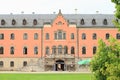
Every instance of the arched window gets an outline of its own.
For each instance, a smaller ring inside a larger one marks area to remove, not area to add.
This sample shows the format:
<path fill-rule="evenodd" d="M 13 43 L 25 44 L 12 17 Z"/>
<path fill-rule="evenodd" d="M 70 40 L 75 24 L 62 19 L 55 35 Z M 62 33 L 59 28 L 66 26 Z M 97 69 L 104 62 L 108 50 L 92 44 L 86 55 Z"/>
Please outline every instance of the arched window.
<path fill-rule="evenodd" d="M 93 40 L 97 39 L 97 37 L 96 33 L 93 33 L 93 37 L 92 35 Z"/>
<path fill-rule="evenodd" d="M 14 47 L 10 47 L 10 54 L 14 54 Z"/>
<path fill-rule="evenodd" d="M 58 54 L 62 54 L 62 45 L 59 45 L 58 48 Z"/>
<path fill-rule="evenodd" d="M 49 40 L 49 33 L 46 33 L 46 40 Z"/>
<path fill-rule="evenodd" d="M 28 38 L 28 37 L 27 33 L 24 33 L 23 38 L 25 40 L 29 39 Z"/>
<path fill-rule="evenodd" d="M 12 25 L 15 25 L 16 23 L 15 19 L 12 20 Z"/>
<path fill-rule="evenodd" d="M 84 19 L 82 17 L 80 24 L 83 25 L 85 24 Z"/>
<path fill-rule="evenodd" d="M 38 54 L 38 47 L 36 47 L 38 46 L 34 47 L 34 54 Z"/>
<path fill-rule="evenodd" d="M 4 48 L 2 47 L 0 47 L 0 54 L 4 54 Z"/>
<path fill-rule="evenodd" d="M 56 54 L 56 46 L 53 46 L 52 49 L 52 54 Z"/>
<path fill-rule="evenodd" d="M 86 34 L 84 33 L 82 33 L 82 40 L 85 40 L 86 38 Z"/>
<path fill-rule="evenodd" d="M 59 26 L 63 24 L 62 23 L 60 20 L 58 23 Z"/>
<path fill-rule="evenodd" d="M 21 24 L 26 25 L 27 23 L 26 19 L 23 19 L 23 23 Z"/>
<path fill-rule="evenodd" d="M 58 34 L 58 39 L 62 39 L 62 31 L 59 31 Z"/>
<path fill-rule="evenodd" d="M 104 19 L 103 24 L 106 25 L 107 25 L 107 19 Z"/>
<path fill-rule="evenodd" d="M 57 33 L 55 31 L 54 35 L 54 39 L 57 40 Z"/>
<path fill-rule="evenodd" d="M 24 61 L 23 63 L 23 67 L 27 66 L 27 61 Z"/>
<path fill-rule="evenodd" d="M 38 40 L 38 33 L 34 33 L 34 40 Z"/>
<path fill-rule="evenodd" d="M 66 46 L 64 46 L 64 54 L 67 54 L 68 52 L 68 47 Z"/>
<path fill-rule="evenodd" d="M 110 36 L 109 33 L 106 33 L 106 39 L 109 39 Z"/>
<path fill-rule="evenodd" d="M 95 54 L 97 49 L 95 45 L 93 48 L 93 54 Z"/>
<path fill-rule="evenodd" d="M 10 38 L 12 40 L 14 40 L 15 36 L 14 33 L 11 33 Z"/>
<path fill-rule="evenodd" d="M 82 54 L 86 54 L 86 47 L 82 47 Z"/>
<path fill-rule="evenodd" d="M 33 21 L 33 25 L 37 25 L 37 20 L 35 18 Z"/>
<path fill-rule="evenodd" d="M 71 54 L 75 54 L 75 50 L 74 47 L 71 47 Z"/>
<path fill-rule="evenodd" d="M 116 35 L 116 39 L 120 39 L 120 33 L 117 33 Z"/>
<path fill-rule="evenodd" d="M 3 67 L 4 64 L 3 61 L 0 61 L 0 67 Z"/>
<path fill-rule="evenodd" d="M 4 19 L 1 20 L 1 25 L 5 25 L 5 23 L 6 23 Z"/>
<path fill-rule="evenodd" d="M 66 33 L 63 33 L 63 39 L 66 39 Z"/>
<path fill-rule="evenodd" d="M 14 67 L 14 61 L 11 61 L 10 63 L 10 67 Z"/>
<path fill-rule="evenodd" d="M 71 33 L 71 39 L 74 39 L 74 33 Z"/>
<path fill-rule="evenodd" d="M 46 55 L 50 54 L 49 53 L 49 47 L 46 47 Z"/>
<path fill-rule="evenodd" d="M 96 25 L 96 20 L 94 19 L 92 19 L 92 24 L 95 25 Z"/>
<path fill-rule="evenodd" d="M 27 52 L 27 47 L 24 47 L 23 50 L 23 54 L 25 54 L 26 56 Z"/>

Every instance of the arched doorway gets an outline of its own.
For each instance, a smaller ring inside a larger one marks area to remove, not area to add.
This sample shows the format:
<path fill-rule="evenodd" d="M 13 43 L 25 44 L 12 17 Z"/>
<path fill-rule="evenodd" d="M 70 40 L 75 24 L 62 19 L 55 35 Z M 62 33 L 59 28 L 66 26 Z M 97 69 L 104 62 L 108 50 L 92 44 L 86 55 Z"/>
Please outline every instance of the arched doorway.
<path fill-rule="evenodd" d="M 55 71 L 64 71 L 65 69 L 65 64 L 63 60 L 57 60 L 55 64 Z"/>

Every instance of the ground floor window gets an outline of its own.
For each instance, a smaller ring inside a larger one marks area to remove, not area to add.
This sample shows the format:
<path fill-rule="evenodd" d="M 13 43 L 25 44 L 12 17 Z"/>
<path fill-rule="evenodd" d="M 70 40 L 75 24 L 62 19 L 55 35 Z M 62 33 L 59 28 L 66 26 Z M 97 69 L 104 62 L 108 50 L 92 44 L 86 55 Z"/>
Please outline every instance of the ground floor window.
<path fill-rule="evenodd" d="M 0 67 L 3 67 L 4 64 L 3 61 L 0 61 Z"/>
<path fill-rule="evenodd" d="M 14 62 L 12 60 L 10 63 L 10 67 L 14 67 Z"/>

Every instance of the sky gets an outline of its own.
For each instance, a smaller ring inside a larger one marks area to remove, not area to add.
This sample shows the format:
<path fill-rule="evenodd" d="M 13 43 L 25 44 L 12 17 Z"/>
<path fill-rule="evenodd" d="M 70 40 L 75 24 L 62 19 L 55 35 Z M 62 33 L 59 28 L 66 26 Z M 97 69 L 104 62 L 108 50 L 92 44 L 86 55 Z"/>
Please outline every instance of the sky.
<path fill-rule="evenodd" d="M 96 14 L 96 11 L 99 11 L 100 14 L 114 14 L 115 8 L 115 4 L 110 1 L 112 0 L 0 0 L 0 14 L 11 14 L 9 13 L 16 14 L 21 14 L 22 11 L 25 14 L 32 14 L 34 12 L 36 14 L 49 14 L 58 13 L 58 12 L 60 8 L 63 14 L 76 14 L 74 13 L 81 14 Z"/>

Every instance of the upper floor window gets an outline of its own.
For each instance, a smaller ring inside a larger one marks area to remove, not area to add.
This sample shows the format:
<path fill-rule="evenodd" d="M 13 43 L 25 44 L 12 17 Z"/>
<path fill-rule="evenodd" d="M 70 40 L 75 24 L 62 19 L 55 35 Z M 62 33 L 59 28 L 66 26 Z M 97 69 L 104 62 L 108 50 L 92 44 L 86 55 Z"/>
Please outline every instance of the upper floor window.
<path fill-rule="evenodd" d="M 13 40 L 14 40 L 15 36 L 13 32 L 10 36 L 10 39 Z"/>
<path fill-rule="evenodd" d="M 67 54 L 68 52 L 68 47 L 66 46 L 64 46 L 64 54 Z"/>
<path fill-rule="evenodd" d="M 0 35 L 0 40 L 3 40 L 4 38 L 4 34 L 2 32 Z"/>
<path fill-rule="evenodd" d="M 103 24 L 106 25 L 107 25 L 107 19 L 104 19 Z"/>
<path fill-rule="evenodd" d="M 86 38 L 86 34 L 84 33 L 82 33 L 82 40 L 85 40 Z"/>
<path fill-rule="evenodd" d="M 0 48 L 0 54 L 4 54 L 4 49 L 1 45 Z"/>
<path fill-rule="evenodd" d="M 75 48 L 73 47 L 71 47 L 71 54 L 75 54 Z"/>
<path fill-rule="evenodd" d="M 82 54 L 86 54 L 86 47 L 82 47 Z"/>
<path fill-rule="evenodd" d="M 82 17 L 80 24 L 83 25 L 85 24 L 84 19 Z"/>
<path fill-rule="evenodd" d="M 62 54 L 62 45 L 59 45 L 58 48 L 58 54 Z"/>
<path fill-rule="evenodd" d="M 54 33 L 54 39 L 63 40 L 61 39 L 66 39 L 66 33 L 60 30 Z"/>
<path fill-rule="evenodd" d="M 4 64 L 3 61 L 0 61 L 0 67 L 3 67 Z"/>
<path fill-rule="evenodd" d="M 14 67 L 14 61 L 11 61 L 10 63 L 10 67 Z"/>
<path fill-rule="evenodd" d="M 37 20 L 35 18 L 33 21 L 33 25 L 37 25 Z"/>
<path fill-rule="evenodd" d="M 106 39 L 109 39 L 110 36 L 109 33 L 106 33 Z"/>
<path fill-rule="evenodd" d="M 93 40 L 97 39 L 97 37 L 96 33 L 93 33 L 93 37 L 92 35 Z"/>
<path fill-rule="evenodd" d="M 116 39 L 120 39 L 120 33 L 117 33 L 116 35 Z"/>
<path fill-rule="evenodd" d="M 45 50 L 47 56 L 49 53 L 49 47 L 46 47 L 46 52 Z"/>
<path fill-rule="evenodd" d="M 24 47 L 23 50 L 23 54 L 27 54 L 27 47 Z"/>
<path fill-rule="evenodd" d="M 71 33 L 71 39 L 74 39 L 74 33 Z"/>
<path fill-rule="evenodd" d="M 56 46 L 53 46 L 52 49 L 52 54 L 56 54 Z"/>
<path fill-rule="evenodd" d="M 27 33 L 24 33 L 23 38 L 25 40 L 29 39 L 28 38 L 28 37 Z"/>
<path fill-rule="evenodd" d="M 38 46 L 34 47 L 34 54 L 38 54 L 38 47 L 36 47 Z"/>
<path fill-rule="evenodd" d="M 38 33 L 34 33 L 34 40 L 37 40 L 38 38 Z"/>
<path fill-rule="evenodd" d="M 25 20 L 24 18 L 22 24 L 25 25 L 27 24 L 26 18 Z"/>
<path fill-rule="evenodd" d="M 24 61 L 23 64 L 24 67 L 27 66 L 27 61 Z"/>
<path fill-rule="evenodd" d="M 46 40 L 49 40 L 49 33 L 46 33 Z"/>
<path fill-rule="evenodd" d="M 62 25 L 62 22 L 60 21 L 59 20 L 58 25 Z"/>
<path fill-rule="evenodd" d="M 62 31 L 59 31 L 58 34 L 58 39 L 62 39 Z"/>
<path fill-rule="evenodd" d="M 63 39 L 66 39 L 66 33 L 63 33 Z"/>
<path fill-rule="evenodd" d="M 96 20 L 94 18 L 92 21 L 93 26 L 94 25 L 96 25 Z"/>
<path fill-rule="evenodd" d="M 93 48 L 93 54 L 95 54 L 97 49 L 97 47 L 95 45 Z"/>
<path fill-rule="evenodd" d="M 12 20 L 12 25 L 15 25 L 16 23 L 15 19 Z"/>
<path fill-rule="evenodd" d="M 10 54 L 14 54 L 14 47 L 11 47 L 10 50 Z"/>
<path fill-rule="evenodd" d="M 6 23 L 4 19 L 1 20 L 1 25 L 5 25 L 5 23 Z"/>

